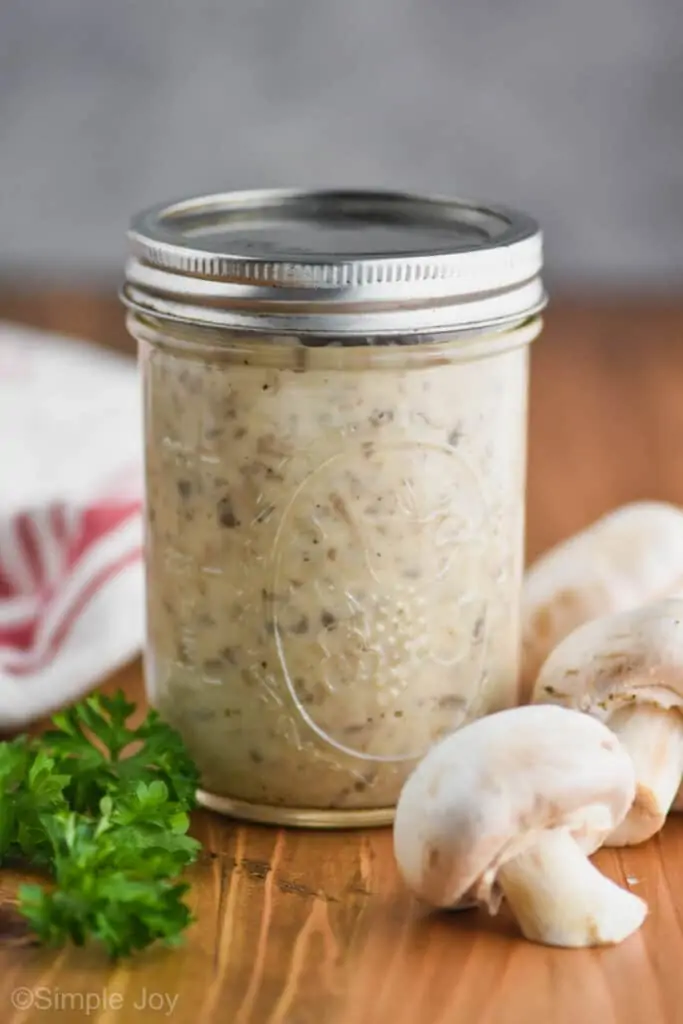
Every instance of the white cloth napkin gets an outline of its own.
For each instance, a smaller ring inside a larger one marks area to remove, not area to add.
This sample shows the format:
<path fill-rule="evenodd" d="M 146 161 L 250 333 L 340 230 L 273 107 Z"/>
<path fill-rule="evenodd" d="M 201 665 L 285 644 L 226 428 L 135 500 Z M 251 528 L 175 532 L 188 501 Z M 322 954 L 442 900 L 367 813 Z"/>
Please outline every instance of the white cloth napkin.
<path fill-rule="evenodd" d="M 144 626 L 144 596 L 142 566 L 142 448 L 141 395 L 135 362 L 84 343 L 9 324 L 0 324 L 0 729 L 19 727 L 86 692 L 141 649 Z"/>

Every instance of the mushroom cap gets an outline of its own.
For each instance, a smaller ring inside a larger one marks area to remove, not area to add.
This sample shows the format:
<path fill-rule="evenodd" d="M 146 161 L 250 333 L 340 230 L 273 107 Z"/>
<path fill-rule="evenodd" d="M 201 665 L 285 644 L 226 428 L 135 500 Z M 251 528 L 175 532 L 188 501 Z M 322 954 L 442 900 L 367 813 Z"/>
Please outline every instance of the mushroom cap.
<path fill-rule="evenodd" d="M 522 599 L 523 673 L 527 687 L 531 686 L 548 652 L 581 624 L 599 616 L 623 611 L 683 591 L 683 510 L 667 503 L 638 502 L 626 505 L 599 519 L 589 527 L 553 548 L 535 562 L 525 573 Z"/>
<path fill-rule="evenodd" d="M 670 598 L 633 610 L 593 620 L 576 629 L 552 652 L 541 669 L 533 693 L 533 702 L 558 704 L 586 712 L 606 722 L 617 708 L 636 702 L 654 704 L 664 709 L 683 707 L 683 598 Z"/>
<path fill-rule="evenodd" d="M 494 888 L 497 871 L 506 862 L 531 847 L 544 831 L 566 828 L 587 854 L 594 851 L 627 814 L 635 794 L 634 772 L 630 758 L 614 734 L 596 719 L 558 706 L 541 704 L 502 711 L 468 724 L 433 747 L 408 779 L 399 798 L 394 825 L 394 851 L 399 868 L 408 886 L 434 906 L 451 906 L 470 891 L 493 907 L 498 897 Z"/>

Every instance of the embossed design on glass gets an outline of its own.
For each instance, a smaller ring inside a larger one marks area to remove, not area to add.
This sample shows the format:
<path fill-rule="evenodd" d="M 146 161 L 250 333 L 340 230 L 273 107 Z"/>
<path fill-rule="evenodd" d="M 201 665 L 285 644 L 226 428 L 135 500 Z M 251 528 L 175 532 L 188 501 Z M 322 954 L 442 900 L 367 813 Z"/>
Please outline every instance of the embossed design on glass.
<path fill-rule="evenodd" d="M 473 471 L 451 446 L 407 441 L 403 443 L 353 445 L 328 460 L 303 481 L 287 505 L 276 536 L 273 593 L 282 596 L 273 608 L 274 633 L 284 678 L 299 714 L 321 739 L 346 754 L 370 761 L 409 760 L 422 755 L 429 742 L 409 728 L 396 731 L 396 721 L 414 713 L 414 692 L 433 690 L 448 696 L 453 726 L 464 719 L 481 686 L 486 638 L 486 596 L 479 584 L 485 544 L 486 506 L 481 483 Z M 309 530 L 312 543 L 303 549 L 296 539 L 301 530 Z M 324 691 L 325 701 L 314 701 L 315 687 Z M 312 667 L 305 677 L 297 672 L 303 664 Z M 315 623 L 309 621 L 311 607 L 318 609 Z"/>

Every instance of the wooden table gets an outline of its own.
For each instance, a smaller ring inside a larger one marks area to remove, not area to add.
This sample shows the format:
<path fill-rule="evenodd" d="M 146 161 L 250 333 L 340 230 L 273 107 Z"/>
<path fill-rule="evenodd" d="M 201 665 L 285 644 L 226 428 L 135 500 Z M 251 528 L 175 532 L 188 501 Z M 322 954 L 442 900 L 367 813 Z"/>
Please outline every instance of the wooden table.
<path fill-rule="evenodd" d="M 425 917 L 396 878 L 389 830 L 325 835 L 245 826 L 199 812 L 193 827 L 205 850 L 191 874 L 192 902 L 197 920 L 182 951 L 154 950 L 123 966 L 110 967 L 95 950 L 50 951 L 12 947 L 9 927 L 0 940 L 0 1020 L 8 1024 L 159 1021 L 235 1024 L 599 1024 L 663 1024 L 683 1021 L 683 817 L 671 821 L 662 835 L 640 849 L 600 852 L 596 859 L 601 869 L 648 900 L 651 912 L 643 929 L 618 948 L 584 951 L 552 950 L 521 941 L 508 917 L 491 919 L 481 912 Z M 647 497 L 683 502 L 683 308 L 625 301 L 611 306 L 556 304 L 534 353 L 531 411 L 528 524 L 530 557 L 619 503 Z M 110 345 L 129 347 L 116 300 L 43 290 L 33 295 L 19 295 L 0 291 L 0 315 L 79 334 Z M 121 686 L 136 699 L 142 699 L 141 672 L 137 662 L 106 683 L 108 691 Z M 13 892 L 17 878 L 0 874 L 0 902 Z M 22 1011 L 22 999 L 34 1007 Z"/>

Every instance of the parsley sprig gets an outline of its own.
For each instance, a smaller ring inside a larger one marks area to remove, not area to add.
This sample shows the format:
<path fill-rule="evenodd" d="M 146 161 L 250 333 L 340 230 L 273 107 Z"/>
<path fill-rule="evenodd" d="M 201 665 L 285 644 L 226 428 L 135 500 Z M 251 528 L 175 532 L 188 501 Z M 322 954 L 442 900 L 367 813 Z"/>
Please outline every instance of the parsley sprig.
<path fill-rule="evenodd" d="M 159 939 L 175 945 L 193 917 L 183 898 L 190 887 L 180 879 L 183 868 L 195 860 L 201 845 L 187 834 L 198 781 L 197 772 L 177 733 L 150 710 L 142 724 L 134 728 L 129 724 L 136 707 L 120 692 L 113 697 L 95 695 L 52 717 L 53 728 L 39 737 L 22 737 L 0 744 L 0 863 L 23 862 L 44 870 L 51 880 L 46 886 L 24 884 L 19 891 L 19 908 L 40 941 L 52 944 L 98 940 L 113 958 L 129 955 Z"/>

